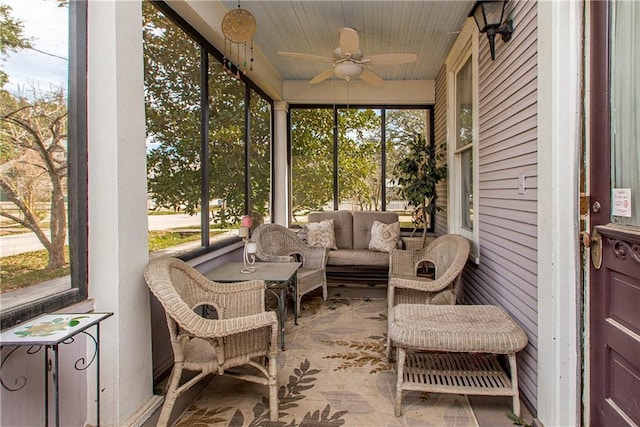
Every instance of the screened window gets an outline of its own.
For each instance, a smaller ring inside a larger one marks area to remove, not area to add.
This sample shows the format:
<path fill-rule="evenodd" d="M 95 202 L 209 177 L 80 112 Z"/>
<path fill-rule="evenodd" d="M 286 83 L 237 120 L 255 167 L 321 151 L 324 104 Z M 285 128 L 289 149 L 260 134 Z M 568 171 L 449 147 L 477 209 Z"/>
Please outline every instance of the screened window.
<path fill-rule="evenodd" d="M 290 110 L 292 167 L 292 223 L 305 223 L 308 212 L 323 210 L 392 210 L 400 215 L 402 227 L 412 227 L 412 209 L 399 195 L 394 169 L 396 164 L 406 151 L 406 143 L 417 134 L 423 134 L 428 142 L 434 141 L 430 125 L 433 111 L 430 107 L 396 107 L 388 109 L 384 107 L 300 106 L 292 106 Z"/>
<path fill-rule="evenodd" d="M 381 111 L 377 109 L 345 109 L 338 109 L 338 209 L 355 210 L 382 210 L 382 164 Z"/>
<path fill-rule="evenodd" d="M 77 1 L 60 4 L 56 1 L 26 2 L 22 0 L 0 0 L 0 23 L 3 38 L 0 48 L 0 187 L 0 240 L 2 272 L 0 283 L 3 328 L 47 311 L 55 310 L 85 298 L 87 294 L 87 198 L 86 190 L 87 164 L 77 159 L 86 159 L 86 1 Z"/>
<path fill-rule="evenodd" d="M 143 2 L 143 28 L 144 42 L 149 224 L 149 250 L 167 252 L 188 258 L 237 239 L 237 227 L 242 216 L 248 213 L 254 217 L 254 225 L 270 221 L 271 147 L 271 101 L 246 78 L 223 62 L 223 56 L 163 2 Z"/>
<path fill-rule="evenodd" d="M 315 108 L 294 108 L 290 109 L 291 121 L 291 143 L 292 219 L 293 223 L 306 222 L 306 216 L 309 212 L 327 209 L 333 209 L 334 165 L 334 112 L 332 108 L 326 107 L 319 107 Z"/>
<path fill-rule="evenodd" d="M 147 139 L 148 204 L 149 210 L 149 248 L 153 251 L 180 245 L 184 248 L 189 241 L 196 247 L 200 246 L 201 168 L 201 81 L 200 62 L 202 50 L 198 44 L 184 33 L 182 29 L 149 3 L 145 1 L 143 35 L 145 75 L 145 104 Z"/>
<path fill-rule="evenodd" d="M 411 208 L 406 201 L 401 197 L 398 182 L 399 177 L 395 170 L 399 161 L 406 157 L 409 151 L 408 143 L 415 138 L 416 134 L 423 134 L 428 144 L 432 144 L 431 121 L 432 116 L 429 109 L 387 109 L 385 113 L 385 169 L 386 173 L 385 186 L 386 209 L 400 213 L 403 227 L 411 227 Z M 429 215 L 427 227 L 432 229 L 433 218 Z"/>
<path fill-rule="evenodd" d="M 254 217 L 254 222 L 267 223 L 271 221 L 271 164 L 270 152 L 272 131 L 271 126 L 272 109 L 270 104 L 255 91 L 251 89 L 250 108 L 250 155 L 249 164 L 250 174 L 249 179 L 250 189 L 251 211 Z"/>
<path fill-rule="evenodd" d="M 211 199 L 218 202 L 219 209 L 212 210 L 211 224 L 214 229 L 220 231 L 228 230 L 238 223 L 239 219 L 246 212 L 245 173 L 246 151 L 245 137 L 246 121 L 245 112 L 246 106 L 245 93 L 246 85 L 224 69 L 222 64 L 209 54 L 209 157 L 209 194 Z"/>

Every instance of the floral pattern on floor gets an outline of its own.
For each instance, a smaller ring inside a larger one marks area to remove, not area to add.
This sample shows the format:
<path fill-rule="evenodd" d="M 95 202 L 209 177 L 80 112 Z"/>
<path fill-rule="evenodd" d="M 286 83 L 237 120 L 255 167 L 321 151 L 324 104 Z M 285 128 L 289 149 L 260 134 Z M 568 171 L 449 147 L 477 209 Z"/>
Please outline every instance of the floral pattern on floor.
<path fill-rule="evenodd" d="M 267 387 L 223 376 L 214 378 L 202 394 L 181 417 L 177 425 L 185 427 L 225 426 L 234 427 L 256 426 L 276 427 L 399 426 L 418 426 L 477 427 L 477 422 L 466 397 L 458 395 L 405 392 L 403 399 L 403 415 L 395 418 L 394 409 L 396 376 L 394 364 L 387 362 L 385 353 L 387 322 L 385 300 L 335 300 L 323 301 L 318 297 L 304 303 L 297 327 L 290 318 L 286 324 L 285 351 L 278 353 L 279 399 L 279 420 L 274 422 L 269 421 Z"/>

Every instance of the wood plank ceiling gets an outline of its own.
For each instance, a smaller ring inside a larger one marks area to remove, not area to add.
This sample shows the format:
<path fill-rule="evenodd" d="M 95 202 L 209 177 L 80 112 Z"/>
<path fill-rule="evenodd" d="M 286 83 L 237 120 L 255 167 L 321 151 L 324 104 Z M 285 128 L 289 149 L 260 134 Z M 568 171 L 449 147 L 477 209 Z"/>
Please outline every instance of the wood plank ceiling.
<path fill-rule="evenodd" d="M 387 53 L 415 53 L 419 57 L 416 63 L 397 65 L 369 65 L 371 69 L 387 80 L 434 80 L 473 4 L 472 0 L 433 1 L 287 1 L 240 1 L 241 7 L 250 11 L 256 17 L 257 29 L 254 44 L 264 54 L 284 80 L 309 80 L 332 66 L 328 63 L 280 56 L 277 51 L 288 51 L 330 57 L 338 45 L 340 28 L 350 27 L 358 31 L 360 39 L 360 47 L 366 56 Z M 230 9 L 238 7 L 238 1 L 221 1 L 225 8 Z"/>

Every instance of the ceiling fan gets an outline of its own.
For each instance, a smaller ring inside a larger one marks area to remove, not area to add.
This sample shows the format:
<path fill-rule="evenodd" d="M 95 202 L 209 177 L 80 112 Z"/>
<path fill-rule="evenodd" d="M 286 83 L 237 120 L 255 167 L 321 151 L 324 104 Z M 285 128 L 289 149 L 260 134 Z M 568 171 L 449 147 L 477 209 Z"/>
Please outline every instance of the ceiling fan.
<path fill-rule="evenodd" d="M 340 30 L 339 39 L 339 46 L 334 50 L 331 58 L 316 55 L 292 52 L 278 52 L 281 56 L 327 62 L 333 64 L 333 67 L 321 73 L 310 80 L 309 84 L 314 84 L 319 83 L 335 75 L 340 78 L 349 81 L 357 77 L 361 78 L 363 81 L 373 86 L 381 86 L 385 83 L 381 76 L 366 67 L 368 65 L 394 65 L 415 62 L 417 59 L 417 55 L 413 53 L 390 53 L 366 56 L 359 47 L 359 36 L 357 31 L 351 28 L 345 27 Z"/>

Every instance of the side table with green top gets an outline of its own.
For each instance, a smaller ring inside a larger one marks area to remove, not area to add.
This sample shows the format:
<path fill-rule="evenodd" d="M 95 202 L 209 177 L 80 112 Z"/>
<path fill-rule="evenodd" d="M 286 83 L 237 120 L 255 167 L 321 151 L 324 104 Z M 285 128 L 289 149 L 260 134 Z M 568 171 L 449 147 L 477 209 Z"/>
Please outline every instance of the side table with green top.
<path fill-rule="evenodd" d="M 92 358 L 87 362 L 84 357 L 75 362 L 75 369 L 79 371 L 87 369 L 96 360 L 96 390 L 97 426 L 100 422 L 100 322 L 114 314 L 108 313 L 45 314 L 20 324 L 4 331 L 0 334 L 0 348 L 11 346 L 15 348 L 8 351 L 2 359 L 0 367 L 4 367 L 8 359 L 20 348 L 26 348 L 26 354 L 36 354 L 44 346 L 44 387 L 45 426 L 49 426 L 49 382 L 52 377 L 54 389 L 54 400 L 55 410 L 54 417 L 56 426 L 60 425 L 59 412 L 59 344 L 73 344 L 76 335 L 82 333 L 92 340 L 95 346 L 95 352 Z M 0 378 L 1 386 L 8 391 L 15 392 L 22 389 L 26 384 L 27 378 L 23 377 L 17 378 L 15 387 L 10 387 L 1 379 L 5 377 L 3 374 Z M 88 329 L 95 326 L 95 335 L 91 334 Z M 51 351 L 53 355 L 53 362 L 49 356 Z M 53 376 L 49 375 L 49 371 L 53 371 Z"/>

